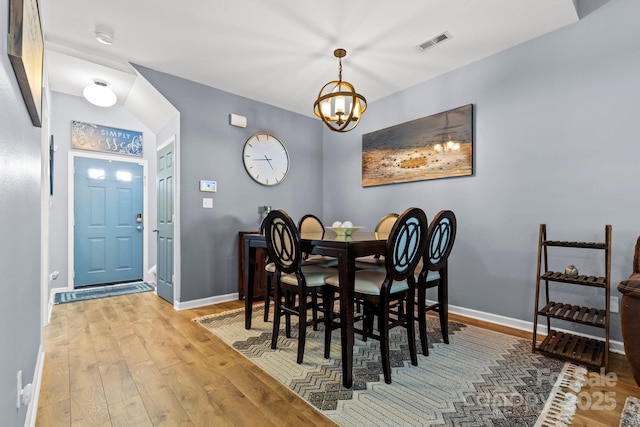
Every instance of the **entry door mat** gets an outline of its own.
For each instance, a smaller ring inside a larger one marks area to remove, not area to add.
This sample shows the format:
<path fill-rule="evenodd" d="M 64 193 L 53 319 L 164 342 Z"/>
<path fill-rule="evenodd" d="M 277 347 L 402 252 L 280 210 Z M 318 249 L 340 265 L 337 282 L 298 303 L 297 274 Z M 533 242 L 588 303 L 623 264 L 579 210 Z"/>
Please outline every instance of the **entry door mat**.
<path fill-rule="evenodd" d="M 63 292 L 55 294 L 54 304 L 60 304 L 95 299 L 117 296 L 128 294 L 152 291 L 156 289 L 153 286 L 145 282 L 139 282 L 120 285 L 112 285 L 104 287 L 87 289 L 83 289 L 67 292 Z"/>
<path fill-rule="evenodd" d="M 531 352 L 531 342 L 513 336 L 460 323 L 449 322 L 450 344 L 443 344 L 437 319 L 428 317 L 430 356 L 418 355 L 418 366 L 411 366 L 404 328 L 394 328 L 390 336 L 392 375 L 392 384 L 384 384 L 378 341 L 362 342 L 356 334 L 354 348 L 353 388 L 345 389 L 342 385 L 340 331 L 333 331 L 330 359 L 323 359 L 323 329 L 315 332 L 308 328 L 303 364 L 296 364 L 297 340 L 297 325 L 292 318 L 292 338 L 286 338 L 284 331 L 280 331 L 277 350 L 270 350 L 272 322 L 263 322 L 263 306 L 254 306 L 251 331 L 244 328 L 244 309 L 193 319 L 309 403 L 340 426 L 517 426 L 552 425 L 553 415 L 544 410 L 547 402 L 562 403 L 562 393 L 555 395 L 559 380 L 570 381 L 582 367 Z"/>

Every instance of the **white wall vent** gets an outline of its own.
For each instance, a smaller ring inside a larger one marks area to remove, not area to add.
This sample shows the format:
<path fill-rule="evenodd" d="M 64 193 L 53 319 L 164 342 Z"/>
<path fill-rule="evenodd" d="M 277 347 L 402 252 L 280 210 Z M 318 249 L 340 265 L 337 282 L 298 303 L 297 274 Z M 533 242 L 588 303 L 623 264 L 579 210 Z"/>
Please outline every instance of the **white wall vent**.
<path fill-rule="evenodd" d="M 452 38 L 452 35 L 448 32 L 446 31 L 418 45 L 418 48 L 422 51 L 426 50 L 430 48 L 447 40 Z"/>

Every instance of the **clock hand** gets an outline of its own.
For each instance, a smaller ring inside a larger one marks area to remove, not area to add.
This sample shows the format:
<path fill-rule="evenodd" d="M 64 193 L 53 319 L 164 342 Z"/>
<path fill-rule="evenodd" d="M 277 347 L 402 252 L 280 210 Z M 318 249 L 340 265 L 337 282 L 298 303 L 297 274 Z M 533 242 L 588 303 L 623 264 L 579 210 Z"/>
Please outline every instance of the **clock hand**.
<path fill-rule="evenodd" d="M 260 159 L 255 159 L 253 160 L 260 161 L 267 161 L 271 168 L 274 169 L 272 164 L 271 161 L 272 159 L 267 157 L 267 155 L 263 156 L 265 157 L 264 159 L 258 158 Z"/>

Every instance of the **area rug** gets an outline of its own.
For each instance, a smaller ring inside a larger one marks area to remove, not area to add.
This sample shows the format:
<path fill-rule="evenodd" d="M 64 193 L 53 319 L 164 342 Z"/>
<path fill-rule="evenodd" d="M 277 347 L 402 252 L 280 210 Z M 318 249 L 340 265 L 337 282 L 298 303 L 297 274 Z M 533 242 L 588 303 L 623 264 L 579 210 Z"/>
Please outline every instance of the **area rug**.
<path fill-rule="evenodd" d="M 137 282 L 139 283 L 134 283 L 119 285 L 113 285 L 97 288 L 81 289 L 73 291 L 59 293 L 55 294 L 54 304 L 71 303 L 71 302 L 88 300 L 135 293 L 146 292 L 156 290 L 153 286 L 145 282 Z"/>
<path fill-rule="evenodd" d="M 625 405 L 621 414 L 621 418 L 620 420 L 619 427 L 640 427 L 640 399 L 632 396 L 626 397 Z"/>
<path fill-rule="evenodd" d="M 194 319 L 207 329 L 341 426 L 515 426 L 554 425 L 555 407 L 570 406 L 576 399 L 564 385 L 578 383 L 582 367 L 531 353 L 531 341 L 461 323 L 449 322 L 450 344 L 442 343 L 438 321 L 430 318 L 428 324 L 430 349 L 428 358 L 419 353 L 418 367 L 410 365 L 405 330 L 396 327 L 391 334 L 392 385 L 384 383 L 378 342 L 374 340 L 362 341 L 356 335 L 354 352 L 353 387 L 346 390 L 342 385 L 341 362 L 339 331 L 333 331 L 330 359 L 323 359 L 323 329 L 315 332 L 308 328 L 304 364 L 296 365 L 297 325 L 292 328 L 293 338 L 286 338 L 283 330 L 280 334 L 276 351 L 270 349 L 272 322 L 263 322 L 263 307 L 254 307 L 252 329 L 244 329 L 244 309 Z M 547 402 L 555 402 L 544 412 Z"/>

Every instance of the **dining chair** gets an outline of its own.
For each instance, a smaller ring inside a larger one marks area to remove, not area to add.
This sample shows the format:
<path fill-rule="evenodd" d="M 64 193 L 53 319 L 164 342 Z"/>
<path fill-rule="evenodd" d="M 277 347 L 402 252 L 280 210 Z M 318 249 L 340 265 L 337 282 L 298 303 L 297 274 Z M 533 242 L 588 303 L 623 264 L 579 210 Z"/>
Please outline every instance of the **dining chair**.
<path fill-rule="evenodd" d="M 312 214 L 306 214 L 298 221 L 298 230 L 300 235 L 315 236 L 319 238 L 323 238 L 325 233 L 325 229 L 320 219 L 316 216 Z M 268 321 L 270 309 L 270 303 L 274 300 L 273 285 L 273 276 L 275 273 L 275 266 L 273 262 L 266 262 L 265 267 L 264 302 L 264 322 Z M 303 252 L 303 265 L 312 264 L 328 267 L 337 267 L 338 261 L 336 258 L 319 255 L 311 255 Z M 314 298 L 313 327 L 316 331 L 318 326 L 317 317 L 317 309 L 318 305 L 317 296 L 315 295 L 311 298 Z"/>
<path fill-rule="evenodd" d="M 417 279 L 417 286 L 418 316 L 420 340 L 423 354 L 428 357 L 427 316 L 428 311 L 438 312 L 443 341 L 447 344 L 449 343 L 448 326 L 448 258 L 451 252 L 456 236 L 457 222 L 455 214 L 449 210 L 441 210 L 433 219 L 428 228 L 426 247 L 420 265 L 415 271 L 419 273 Z M 426 289 L 437 287 L 437 301 L 428 305 L 426 301 Z"/>
<path fill-rule="evenodd" d="M 291 338 L 291 315 L 298 316 L 298 340 L 297 363 L 303 363 L 304 351 L 306 336 L 308 309 L 317 309 L 314 298 L 309 305 L 309 297 L 320 295 L 323 299 L 323 319 L 315 319 L 310 323 L 315 324 L 326 319 L 325 324 L 329 325 L 329 320 L 333 318 L 333 305 L 335 288 L 325 283 L 326 277 L 337 273 L 337 269 L 313 264 L 303 265 L 303 256 L 299 231 L 290 216 L 284 210 L 272 210 L 264 220 L 264 228 L 267 250 L 275 268 L 273 280 L 274 288 L 274 316 L 271 348 L 276 349 L 280 326 L 280 320 L 283 315 L 286 319 L 286 337 Z M 330 337 L 330 326 L 325 333 L 325 357 L 328 357 L 328 341 L 326 337 Z"/>
<path fill-rule="evenodd" d="M 388 213 L 381 217 L 377 223 L 374 230 L 376 239 L 381 240 L 387 239 L 395 222 L 400 215 L 396 213 Z M 356 258 L 356 267 L 362 269 L 384 267 L 383 256 L 380 254 L 379 254 Z"/>
<path fill-rule="evenodd" d="M 316 216 L 312 214 L 306 214 L 298 221 L 298 229 L 301 236 L 305 236 L 321 239 L 325 236 L 325 228 L 321 220 Z M 320 264 L 324 266 L 337 267 L 338 261 L 336 258 L 327 256 L 308 254 L 303 252 L 303 264 Z"/>
<path fill-rule="evenodd" d="M 417 366 L 417 361 L 414 322 L 415 268 L 424 251 L 428 224 L 426 215 L 422 209 L 413 207 L 406 210 L 398 216 L 387 240 L 384 260 L 385 266 L 384 271 L 375 269 L 363 269 L 355 272 L 354 298 L 363 302 L 363 316 L 362 327 L 354 326 L 354 331 L 366 337 L 379 340 L 384 378 L 386 383 L 391 383 L 389 330 L 400 325 L 406 329 L 410 355 L 412 365 Z M 334 275 L 326 278 L 326 283 L 338 287 L 339 277 Z M 374 315 L 378 320 L 377 332 L 373 329 Z M 406 305 L 405 309 L 397 310 L 397 304 Z"/>

